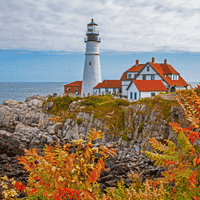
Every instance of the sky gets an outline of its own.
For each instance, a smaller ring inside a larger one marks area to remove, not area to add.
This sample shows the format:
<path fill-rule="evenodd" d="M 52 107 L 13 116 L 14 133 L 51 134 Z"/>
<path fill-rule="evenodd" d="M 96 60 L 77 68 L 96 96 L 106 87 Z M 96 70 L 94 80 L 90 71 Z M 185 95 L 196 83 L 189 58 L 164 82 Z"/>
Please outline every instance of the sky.
<path fill-rule="evenodd" d="M 102 76 L 102 81 L 106 79 L 120 79 L 124 71 L 125 71 L 134 65 L 136 60 L 143 64 L 151 61 L 152 57 L 155 57 L 155 62 L 163 63 L 166 58 L 168 63 L 174 67 L 187 82 L 200 82 L 200 1 L 196 0 L 185 1 L 183 0 L 122 0 L 56 0 L 52 1 L 46 0 L 0 0 L 0 82 L 72 82 L 78 80 L 82 80 L 84 67 L 85 53 L 85 47 L 84 39 L 86 36 L 87 25 L 94 17 L 94 22 L 98 24 L 99 34 L 101 41 L 99 45 L 100 51 L 100 60 Z"/>

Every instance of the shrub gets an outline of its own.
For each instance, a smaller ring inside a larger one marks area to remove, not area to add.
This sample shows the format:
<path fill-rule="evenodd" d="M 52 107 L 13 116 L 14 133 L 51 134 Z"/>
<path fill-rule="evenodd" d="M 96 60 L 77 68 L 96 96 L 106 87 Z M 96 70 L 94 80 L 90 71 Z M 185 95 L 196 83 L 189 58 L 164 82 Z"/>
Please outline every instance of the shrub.
<path fill-rule="evenodd" d="M 141 134 L 144 128 L 144 124 L 143 123 L 139 125 L 138 129 L 138 133 Z"/>
<path fill-rule="evenodd" d="M 178 133 L 178 147 L 171 141 L 165 140 L 167 145 L 163 144 L 155 139 L 153 138 L 149 139 L 152 146 L 156 151 L 153 153 L 145 151 L 143 152 L 151 159 L 156 161 L 155 164 L 163 167 L 165 166 L 168 171 L 162 173 L 163 179 L 167 185 L 170 182 L 174 183 L 171 187 L 171 199 L 193 199 L 197 200 L 200 199 L 200 150 L 198 146 L 194 146 L 195 139 L 199 139 L 200 133 L 198 132 L 194 132 L 195 128 L 200 130 L 200 98 L 192 88 L 192 94 L 189 98 L 184 98 L 181 92 L 178 92 L 184 100 L 184 105 L 178 96 L 177 97 L 179 103 L 184 110 L 187 118 L 191 123 L 190 127 L 185 129 L 180 127 L 178 123 L 169 123 L 172 127 L 174 131 Z M 193 103 L 191 106 L 191 101 Z"/>
<path fill-rule="evenodd" d="M 76 121 L 79 125 L 82 124 L 82 120 L 83 122 L 82 118 L 77 118 Z"/>
<path fill-rule="evenodd" d="M 127 100 L 121 99 L 115 99 L 116 104 L 119 106 L 121 105 L 122 106 L 129 106 L 130 104 L 131 103 Z"/>
<path fill-rule="evenodd" d="M 66 111 L 69 107 L 69 106 L 73 101 L 77 101 L 81 98 L 79 97 L 75 98 L 71 97 L 68 95 L 66 95 L 66 96 L 54 98 L 51 96 L 44 102 L 44 106 L 46 102 L 53 102 L 53 106 L 51 110 L 47 112 L 51 114 L 56 114 L 60 112 L 61 111 Z"/>
<path fill-rule="evenodd" d="M 88 133 L 88 137 L 89 141 L 85 146 L 82 145 L 83 139 L 74 140 L 73 143 L 77 148 L 77 152 L 75 153 L 69 151 L 70 144 L 66 144 L 63 149 L 57 144 L 55 150 L 50 146 L 45 145 L 45 157 L 38 156 L 36 149 L 32 149 L 28 150 L 24 149 L 25 155 L 18 159 L 20 160 L 19 164 L 23 164 L 25 169 L 30 172 L 29 181 L 27 192 L 28 196 L 28 199 L 38 199 L 38 197 L 41 199 L 62 199 L 61 197 L 65 198 L 84 199 L 95 199 L 99 198 L 100 193 L 99 184 L 96 183 L 97 179 L 99 178 L 101 169 L 105 169 L 104 162 L 108 156 L 106 154 L 115 155 L 114 150 L 101 146 L 98 148 L 90 148 L 93 146 L 91 141 L 102 138 L 104 134 L 99 131 L 93 130 Z M 102 155 L 97 159 L 97 163 L 95 165 L 95 159 L 94 153 L 96 152 Z"/>

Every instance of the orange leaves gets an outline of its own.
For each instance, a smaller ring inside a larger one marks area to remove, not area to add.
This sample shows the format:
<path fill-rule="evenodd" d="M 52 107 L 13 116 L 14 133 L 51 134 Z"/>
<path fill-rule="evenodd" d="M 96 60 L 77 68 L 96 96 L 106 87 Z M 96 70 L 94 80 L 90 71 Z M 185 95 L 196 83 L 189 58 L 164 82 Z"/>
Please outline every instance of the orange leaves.
<path fill-rule="evenodd" d="M 193 171 L 190 176 L 189 181 L 189 190 L 195 189 L 196 187 L 196 183 L 197 183 L 196 179 L 197 173 L 196 171 Z"/>
<path fill-rule="evenodd" d="M 62 189 L 58 189 L 55 196 L 54 195 L 55 200 L 60 200 L 62 199 L 57 197 L 60 196 L 64 198 L 66 198 L 66 196 L 64 195 L 66 195 L 71 199 L 73 196 L 73 199 L 81 200 L 85 199 L 85 200 L 87 199 L 88 200 L 92 199 L 90 200 L 96 200 L 96 197 L 92 194 L 86 191 L 80 190 L 76 190 L 72 188 L 63 188 L 65 189 L 60 190 Z"/>
<path fill-rule="evenodd" d="M 101 133 L 101 130 L 95 131 L 95 129 L 90 130 L 90 133 L 88 133 L 88 137 L 86 137 L 90 140 L 94 140 L 103 138 L 103 133 Z"/>
<path fill-rule="evenodd" d="M 105 172 L 105 166 L 103 161 L 101 160 L 100 159 L 90 174 L 89 179 L 89 181 L 94 182 L 98 181 L 97 180 L 100 176 L 101 169 L 103 169 Z"/>
<path fill-rule="evenodd" d="M 117 155 L 118 154 L 116 154 L 114 149 L 109 149 L 104 146 L 101 145 L 100 148 L 102 151 L 112 156 L 113 157 Z"/>
<path fill-rule="evenodd" d="M 41 198 L 46 196 L 46 197 L 55 199 L 60 200 L 64 198 L 64 194 L 71 198 L 81 199 L 87 199 L 95 200 L 99 190 L 96 189 L 98 184 L 96 182 L 100 175 L 101 169 L 105 170 L 104 160 L 107 154 L 114 156 L 116 154 L 114 149 L 109 149 L 102 146 L 98 148 L 90 148 L 93 147 L 90 141 L 86 144 L 86 148 L 82 148 L 82 142 L 78 142 L 74 141 L 76 143 L 77 153 L 69 153 L 70 144 L 65 144 L 63 150 L 57 143 L 55 148 L 45 145 L 44 151 L 45 153 L 44 157 L 38 155 L 36 149 L 30 150 L 24 150 L 26 156 L 19 158 L 20 164 L 24 164 L 29 171 L 31 172 L 30 175 L 29 187 L 27 191 L 29 196 L 43 194 Z M 98 139 L 102 138 L 103 133 L 94 130 L 89 134 L 90 140 L 91 140 Z M 96 152 L 103 155 L 99 159 L 96 165 L 94 167 L 94 161 L 95 159 L 94 152 Z M 93 191 L 93 194 L 89 193 Z"/>

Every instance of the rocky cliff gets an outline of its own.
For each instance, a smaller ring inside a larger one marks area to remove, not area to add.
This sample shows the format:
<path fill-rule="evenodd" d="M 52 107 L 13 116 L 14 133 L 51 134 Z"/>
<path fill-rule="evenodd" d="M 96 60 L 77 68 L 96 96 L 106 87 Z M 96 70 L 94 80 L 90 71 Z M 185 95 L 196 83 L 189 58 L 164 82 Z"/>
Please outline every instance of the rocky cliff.
<path fill-rule="evenodd" d="M 78 108 L 80 108 L 74 119 L 68 118 L 64 123 L 56 123 L 48 118 L 54 117 L 43 111 L 44 110 L 49 111 L 53 106 L 52 102 L 47 102 L 44 107 L 43 103 L 48 97 L 34 96 L 27 98 L 24 103 L 11 100 L 4 101 L 0 108 L 0 177 L 7 175 L 9 179 L 13 177 L 18 181 L 22 181 L 23 184 L 27 184 L 27 179 L 28 173 L 23 169 L 23 165 L 16 164 L 18 163 L 17 157 L 24 155 L 23 148 L 27 149 L 36 148 L 42 157 L 45 144 L 55 146 L 56 142 L 62 146 L 73 139 L 77 139 L 79 137 L 86 139 L 87 137 L 87 133 L 93 128 L 100 130 L 105 134 L 104 138 L 97 141 L 95 145 L 97 146 L 101 144 L 108 146 L 112 144 L 118 149 L 117 151 L 118 157 L 114 160 L 108 160 L 106 164 L 107 172 L 102 172 L 100 181 L 102 189 L 106 187 L 111 187 L 116 186 L 117 181 L 121 178 L 125 178 L 127 185 L 130 181 L 127 176 L 127 171 L 134 170 L 141 171 L 145 169 L 147 170 L 146 174 L 154 175 L 158 175 L 162 169 L 153 166 L 153 162 L 141 155 L 139 155 L 141 150 L 145 150 L 152 151 L 151 147 L 148 142 L 148 137 L 154 137 L 159 140 L 166 139 L 176 141 L 176 137 L 168 123 L 170 121 L 178 122 L 182 127 L 186 127 L 190 124 L 185 118 L 183 110 L 178 106 L 172 107 L 167 118 L 162 116 L 161 112 L 149 108 L 145 105 L 141 104 L 134 104 L 123 108 L 125 111 L 125 122 L 124 130 L 122 130 L 117 134 L 111 135 L 111 131 L 107 127 L 100 119 L 94 118 L 94 113 L 88 113 L 81 111 L 80 100 L 76 102 L 72 102 L 69 107 L 69 111 L 72 112 Z M 80 121 L 76 120 L 79 118 L 83 119 Z"/>

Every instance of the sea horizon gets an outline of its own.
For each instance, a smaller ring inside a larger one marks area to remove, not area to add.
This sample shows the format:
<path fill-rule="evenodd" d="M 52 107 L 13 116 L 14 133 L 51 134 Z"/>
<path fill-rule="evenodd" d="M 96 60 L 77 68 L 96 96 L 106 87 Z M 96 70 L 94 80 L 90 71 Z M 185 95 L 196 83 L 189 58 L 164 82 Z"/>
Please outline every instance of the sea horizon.
<path fill-rule="evenodd" d="M 0 104 L 4 103 L 2 102 L 8 99 L 15 100 L 20 102 L 24 102 L 26 99 L 28 97 L 36 95 L 45 96 L 49 95 L 53 95 L 53 93 L 62 94 L 64 93 L 64 85 L 68 83 L 69 82 L 0 82 Z"/>

